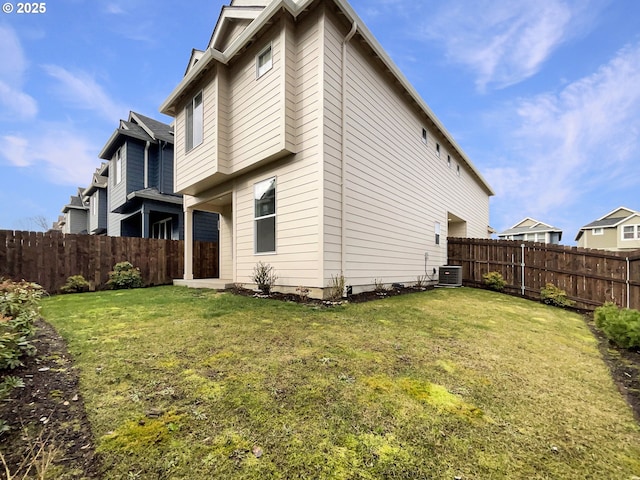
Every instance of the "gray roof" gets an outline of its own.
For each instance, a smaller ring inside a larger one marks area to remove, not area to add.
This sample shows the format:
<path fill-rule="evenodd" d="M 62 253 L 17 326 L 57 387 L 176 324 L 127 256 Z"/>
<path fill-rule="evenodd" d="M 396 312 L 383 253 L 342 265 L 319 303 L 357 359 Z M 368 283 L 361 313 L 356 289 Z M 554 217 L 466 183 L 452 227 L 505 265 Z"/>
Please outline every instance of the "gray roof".
<path fill-rule="evenodd" d="M 131 112 L 130 118 L 138 119 L 143 124 L 142 127 L 146 127 L 152 134 L 152 137 L 166 142 L 173 143 L 174 141 L 173 128 L 172 126 L 135 112 Z"/>
<path fill-rule="evenodd" d="M 129 121 L 120 120 L 119 128 L 115 130 L 99 154 L 99 158 L 110 160 L 116 150 L 124 141 L 123 137 L 128 137 L 137 139 L 146 142 L 156 143 L 160 140 L 173 144 L 174 140 L 172 135 L 173 127 L 135 112 L 130 112 Z"/>
<path fill-rule="evenodd" d="M 66 212 L 71 209 L 83 210 L 87 210 L 88 208 L 87 206 L 83 204 L 82 199 L 78 196 L 71 196 L 70 199 L 69 203 L 63 207 L 62 212 Z"/>
<path fill-rule="evenodd" d="M 536 225 L 538 226 L 526 227 L 519 227 L 508 229 L 498 234 L 499 236 L 516 235 L 530 233 L 534 233 L 557 232 L 562 233 L 562 230 L 556 227 L 551 226 L 547 225 Z"/>
<path fill-rule="evenodd" d="M 127 195 L 127 199 L 130 200 L 137 198 L 152 200 L 169 203 L 176 204 L 183 204 L 183 199 L 182 195 L 170 193 L 160 193 L 158 189 L 154 187 L 135 191 Z"/>
<path fill-rule="evenodd" d="M 600 220 L 595 221 L 582 227 L 582 229 L 593 228 L 609 227 L 614 226 L 630 216 L 625 216 L 623 217 L 618 217 L 608 218 Z"/>

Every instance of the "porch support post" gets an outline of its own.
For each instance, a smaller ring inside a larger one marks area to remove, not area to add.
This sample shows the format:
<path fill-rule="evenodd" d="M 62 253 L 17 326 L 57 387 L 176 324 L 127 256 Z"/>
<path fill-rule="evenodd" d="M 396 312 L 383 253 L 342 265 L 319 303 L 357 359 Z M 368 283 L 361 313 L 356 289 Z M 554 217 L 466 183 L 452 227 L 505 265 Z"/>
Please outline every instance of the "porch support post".
<path fill-rule="evenodd" d="M 183 280 L 193 280 L 193 208 L 189 207 L 185 207 L 184 214 L 184 273 Z"/>

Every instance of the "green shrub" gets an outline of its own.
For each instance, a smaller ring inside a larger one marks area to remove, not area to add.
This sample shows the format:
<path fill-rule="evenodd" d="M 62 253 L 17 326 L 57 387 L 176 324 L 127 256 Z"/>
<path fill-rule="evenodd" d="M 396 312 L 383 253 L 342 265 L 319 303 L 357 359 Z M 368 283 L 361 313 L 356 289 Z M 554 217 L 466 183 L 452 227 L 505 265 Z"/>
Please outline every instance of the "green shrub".
<path fill-rule="evenodd" d="M 496 271 L 491 271 L 493 272 L 488 272 L 483 275 L 483 279 L 485 284 L 491 289 L 497 291 L 503 291 L 504 287 L 505 287 L 507 282 L 503 278 L 502 274 Z"/>
<path fill-rule="evenodd" d="M 130 262 L 126 261 L 115 264 L 113 271 L 109 272 L 109 279 L 107 283 L 108 286 L 113 289 L 125 289 L 138 288 L 143 286 L 142 277 L 139 268 L 134 267 Z"/>
<path fill-rule="evenodd" d="M 619 309 L 615 304 L 608 303 L 596 309 L 594 313 L 594 319 L 597 327 L 602 330 L 607 337 L 621 348 L 640 348 L 640 311 L 629 309 Z"/>
<path fill-rule="evenodd" d="M 561 307 L 569 307 L 575 305 L 575 302 L 569 299 L 565 291 L 557 287 L 551 283 L 547 283 L 545 287 L 541 291 L 541 298 L 544 303 L 550 305 Z"/>
<path fill-rule="evenodd" d="M 261 260 L 254 266 L 252 278 L 253 282 L 257 284 L 259 290 L 265 295 L 269 295 L 274 284 L 277 279 L 277 275 L 275 274 L 275 270 L 270 264 L 264 264 Z"/>
<path fill-rule="evenodd" d="M 89 290 L 90 285 L 82 275 L 76 275 L 68 277 L 66 284 L 60 289 L 62 293 L 79 293 L 84 292 Z"/>
<path fill-rule="evenodd" d="M 40 286 L 34 283 L 26 282 L 16 282 L 0 279 L 0 376 L 0 400 L 7 396 L 12 389 L 25 386 L 23 380 L 17 377 L 6 376 L 3 371 L 23 365 L 21 358 L 26 355 L 34 355 L 37 350 L 29 338 L 36 332 L 34 323 L 39 316 L 39 301 L 44 292 Z M 7 423 L 4 419 L 0 419 L 0 434 L 10 429 Z"/>

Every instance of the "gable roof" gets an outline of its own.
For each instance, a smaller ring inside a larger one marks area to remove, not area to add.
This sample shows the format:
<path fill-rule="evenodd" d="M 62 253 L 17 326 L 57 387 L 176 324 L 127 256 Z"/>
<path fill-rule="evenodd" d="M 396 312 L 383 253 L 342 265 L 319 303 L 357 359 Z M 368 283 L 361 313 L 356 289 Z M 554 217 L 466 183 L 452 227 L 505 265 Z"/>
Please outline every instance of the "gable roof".
<path fill-rule="evenodd" d="M 131 111 L 128 120 L 120 120 L 119 126 L 113 133 L 99 154 L 99 158 L 106 160 L 110 160 L 114 153 L 128 137 L 146 142 L 156 143 L 163 141 L 173 144 L 173 127 L 135 112 Z"/>
<path fill-rule="evenodd" d="M 220 28 L 219 24 L 224 12 L 224 8 L 218 21 L 209 47 L 174 89 L 160 107 L 162 113 L 173 116 L 178 103 L 186 93 L 192 82 L 196 82 L 203 73 L 212 65 L 218 63 L 226 65 L 237 55 L 242 51 L 243 47 L 250 43 L 275 15 L 282 11 L 287 12 L 295 18 L 311 7 L 313 3 L 321 0 L 272 0 L 268 3 L 263 0 L 235 0 L 229 8 L 246 6 L 250 3 L 262 5 L 266 4 L 252 22 L 223 52 L 214 48 L 216 31 Z M 471 172 L 489 195 L 494 195 L 495 193 L 485 179 L 475 167 L 469 158 L 404 75 L 391 59 L 377 40 L 346 0 L 325 0 L 333 2 L 354 28 L 354 35 L 359 35 L 416 104 L 457 152 Z"/>
<path fill-rule="evenodd" d="M 70 200 L 68 204 L 64 206 L 62 210 L 60 210 L 64 213 L 68 212 L 70 210 L 87 210 L 88 208 L 83 202 L 80 196 L 70 196 Z"/>
<path fill-rule="evenodd" d="M 524 234 L 529 233 L 559 233 L 562 237 L 562 230 L 558 228 L 536 220 L 530 217 L 527 217 L 510 228 L 498 234 L 498 237 Z"/>
<path fill-rule="evenodd" d="M 614 210 L 594 221 L 580 228 L 575 239 L 577 242 L 585 230 L 597 228 L 615 228 L 626 220 L 635 216 L 640 216 L 640 212 L 624 207 L 619 207 Z"/>

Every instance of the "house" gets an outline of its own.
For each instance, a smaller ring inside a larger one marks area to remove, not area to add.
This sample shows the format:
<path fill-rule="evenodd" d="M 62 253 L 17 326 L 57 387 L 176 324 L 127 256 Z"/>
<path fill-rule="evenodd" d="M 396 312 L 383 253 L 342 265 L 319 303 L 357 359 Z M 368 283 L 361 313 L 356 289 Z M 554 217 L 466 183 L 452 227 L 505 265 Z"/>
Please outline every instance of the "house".
<path fill-rule="evenodd" d="M 223 8 L 206 50 L 193 50 L 184 76 L 159 109 L 175 119 L 175 188 L 184 195 L 186 246 L 190 246 L 195 213 L 202 211 L 220 213 L 220 278 L 217 282 L 193 281 L 191 248 L 185 248 L 185 277 L 176 284 L 219 287 L 232 283 L 251 284 L 253 267 L 261 261 L 274 267 L 277 274 L 275 290 L 294 292 L 297 286 L 307 286 L 314 297 L 324 297 L 335 278 L 342 275 L 354 293 L 373 289 L 376 280 L 386 284 L 415 282 L 419 276 L 435 280 L 437 268 L 447 263 L 447 236 L 488 238 L 490 186 L 345 0 L 235 0 Z"/>
<path fill-rule="evenodd" d="M 120 236 L 169 239 L 183 239 L 183 197 L 174 192 L 173 154 L 173 127 L 135 112 L 130 112 L 128 120 L 122 120 L 99 154 L 99 158 L 107 161 L 94 175 L 92 183 L 86 190 L 93 200 L 90 218 L 90 234 L 105 231 L 110 236 Z M 196 240 L 217 241 L 217 215 L 200 211 L 193 219 L 197 228 Z"/>
<path fill-rule="evenodd" d="M 608 250 L 613 251 L 623 251 L 640 249 L 640 212 L 624 207 L 619 207 L 611 212 L 584 226 L 580 229 L 575 239 L 579 247 Z"/>
<path fill-rule="evenodd" d="M 83 191 L 83 195 L 87 200 L 88 209 L 87 220 L 87 233 L 95 235 L 107 234 L 108 202 L 107 190 L 108 180 L 106 174 L 108 170 L 108 163 L 103 163 L 96 171 L 93 175 L 91 184 Z"/>
<path fill-rule="evenodd" d="M 505 240 L 516 240 L 538 242 L 548 244 L 559 244 L 562 238 L 562 230 L 558 228 L 531 218 L 527 217 L 510 228 L 498 234 L 498 238 Z"/>
<path fill-rule="evenodd" d="M 68 204 L 64 206 L 62 210 L 63 218 L 62 222 L 58 221 L 58 224 L 61 229 L 62 233 L 71 234 L 87 234 L 87 213 L 88 209 L 83 194 L 84 189 L 79 186 L 77 195 L 71 196 Z"/>

